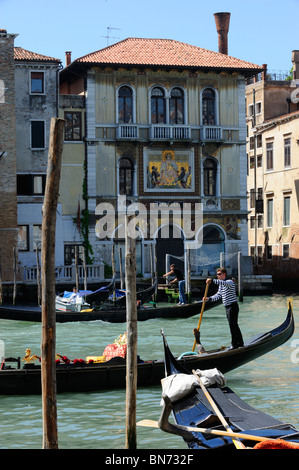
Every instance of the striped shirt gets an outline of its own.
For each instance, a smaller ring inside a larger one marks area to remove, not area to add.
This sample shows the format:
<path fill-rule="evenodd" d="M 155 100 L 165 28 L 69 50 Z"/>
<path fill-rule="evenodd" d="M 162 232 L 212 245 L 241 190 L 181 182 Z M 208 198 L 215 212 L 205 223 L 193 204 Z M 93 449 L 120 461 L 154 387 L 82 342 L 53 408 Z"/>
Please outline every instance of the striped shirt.
<path fill-rule="evenodd" d="M 213 279 L 214 283 L 219 285 L 218 292 L 214 295 L 210 297 L 211 302 L 216 301 L 222 298 L 222 302 L 224 306 L 228 306 L 233 303 L 237 301 L 235 283 L 231 280 L 225 280 Z"/>

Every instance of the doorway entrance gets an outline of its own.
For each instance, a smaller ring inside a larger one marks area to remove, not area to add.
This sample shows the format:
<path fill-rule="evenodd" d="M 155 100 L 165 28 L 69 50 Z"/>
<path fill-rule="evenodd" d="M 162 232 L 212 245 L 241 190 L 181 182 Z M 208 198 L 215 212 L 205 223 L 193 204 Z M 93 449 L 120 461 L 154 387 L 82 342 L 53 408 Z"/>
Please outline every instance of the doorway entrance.
<path fill-rule="evenodd" d="M 181 229 L 171 224 L 169 226 L 169 236 L 165 237 L 164 233 L 162 228 L 159 229 L 156 240 L 156 248 L 157 266 L 157 270 L 158 276 L 162 276 L 165 272 L 166 266 L 165 267 L 166 257 L 167 254 L 172 255 L 170 258 L 170 263 L 174 263 L 178 269 L 184 272 L 184 238 Z"/>

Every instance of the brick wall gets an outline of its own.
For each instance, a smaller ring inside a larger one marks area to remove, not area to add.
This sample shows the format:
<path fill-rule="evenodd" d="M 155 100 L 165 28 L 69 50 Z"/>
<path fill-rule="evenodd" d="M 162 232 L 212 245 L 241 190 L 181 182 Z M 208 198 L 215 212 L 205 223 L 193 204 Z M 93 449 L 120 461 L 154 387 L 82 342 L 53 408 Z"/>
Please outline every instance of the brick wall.
<path fill-rule="evenodd" d="M 4 90 L 4 94 L 0 100 L 0 241 L 2 278 L 3 282 L 9 282 L 13 281 L 13 250 L 17 245 L 17 207 L 16 184 L 16 144 L 15 121 L 15 96 L 14 73 L 14 35 L 7 34 L 5 30 L 0 30 L 0 87 Z"/>

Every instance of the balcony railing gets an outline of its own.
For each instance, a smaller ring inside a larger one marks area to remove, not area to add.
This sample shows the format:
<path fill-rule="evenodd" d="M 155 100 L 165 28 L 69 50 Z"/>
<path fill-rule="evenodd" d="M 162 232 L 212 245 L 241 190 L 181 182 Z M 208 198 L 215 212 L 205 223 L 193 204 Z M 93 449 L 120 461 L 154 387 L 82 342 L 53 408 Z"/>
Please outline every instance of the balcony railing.
<path fill-rule="evenodd" d="M 172 125 L 151 125 L 151 139 L 160 140 L 183 140 L 190 139 L 191 135 L 191 130 L 189 126 Z"/>
<path fill-rule="evenodd" d="M 137 125 L 133 124 L 119 124 L 117 128 L 117 138 L 122 139 L 137 139 L 139 136 L 139 131 L 138 133 L 139 128 Z"/>
<path fill-rule="evenodd" d="M 204 141 L 221 141 L 223 140 L 223 136 L 222 127 L 216 126 L 203 126 L 201 129 L 201 140 Z"/>
<path fill-rule="evenodd" d="M 76 277 L 76 268 L 74 264 L 70 266 L 57 266 L 55 269 L 55 281 L 57 284 L 68 283 L 75 283 Z M 97 265 L 86 265 L 86 278 L 88 283 L 93 282 L 98 282 L 104 280 L 104 264 Z M 21 281 L 25 283 L 31 284 L 36 284 L 38 281 L 37 266 L 27 267 L 25 266 L 21 268 L 20 273 Z M 79 281 L 81 282 L 85 279 L 85 274 L 83 265 L 78 265 L 78 273 Z"/>
<path fill-rule="evenodd" d="M 162 141 L 171 140 L 182 141 L 191 139 L 191 126 L 183 125 L 155 124 L 149 126 L 136 124 L 118 124 L 116 128 L 116 138 L 126 140 L 137 140 L 146 139 L 148 129 L 149 133 L 149 137 L 151 140 Z M 207 141 L 216 142 L 223 141 L 223 128 L 220 126 L 202 126 L 200 129 L 200 140 L 207 142 Z M 196 128 L 196 129 L 198 133 L 198 128 Z"/>

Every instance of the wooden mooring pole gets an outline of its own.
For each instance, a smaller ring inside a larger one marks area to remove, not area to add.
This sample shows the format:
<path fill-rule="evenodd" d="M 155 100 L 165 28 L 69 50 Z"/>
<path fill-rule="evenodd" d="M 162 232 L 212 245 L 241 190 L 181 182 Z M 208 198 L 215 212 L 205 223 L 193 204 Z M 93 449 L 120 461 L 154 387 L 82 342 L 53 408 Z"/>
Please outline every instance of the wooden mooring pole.
<path fill-rule="evenodd" d="M 41 356 L 42 400 L 43 424 L 43 449 L 58 449 L 57 423 L 56 382 L 56 369 L 55 358 L 56 336 L 55 291 L 55 247 L 56 215 L 59 189 L 64 132 L 64 120 L 56 118 L 52 118 L 51 122 L 48 161 L 47 176 L 43 208 L 42 234 L 41 249 L 41 277 L 42 289 L 41 293 L 42 327 Z"/>
<path fill-rule="evenodd" d="M 129 229 L 129 218 L 127 215 L 126 220 L 126 243 L 125 266 L 126 301 L 127 323 L 127 343 L 126 366 L 126 449 L 136 449 L 137 445 L 136 420 L 137 377 L 137 310 L 136 287 L 136 246 L 135 239 Z"/>

